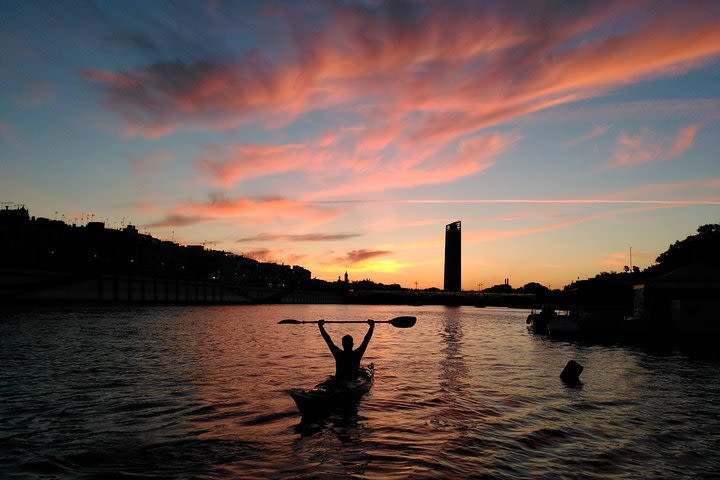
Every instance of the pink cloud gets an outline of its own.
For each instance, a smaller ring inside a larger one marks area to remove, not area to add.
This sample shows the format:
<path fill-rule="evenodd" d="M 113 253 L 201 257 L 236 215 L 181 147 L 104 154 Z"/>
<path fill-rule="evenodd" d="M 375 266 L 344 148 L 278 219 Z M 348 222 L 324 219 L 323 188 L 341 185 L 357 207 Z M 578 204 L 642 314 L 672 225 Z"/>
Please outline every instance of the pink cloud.
<path fill-rule="evenodd" d="M 341 256 L 330 257 L 326 255 L 324 256 L 311 256 L 307 254 L 299 253 L 289 253 L 282 249 L 264 248 L 256 248 L 242 251 L 242 255 L 260 261 L 270 261 L 278 263 L 284 263 L 288 265 L 298 264 L 300 262 L 314 271 L 318 268 L 323 269 L 329 266 L 338 270 L 351 267 L 358 267 L 371 260 L 392 254 L 393 252 L 385 250 L 362 249 L 352 250 Z"/>
<path fill-rule="evenodd" d="M 668 154 L 668 158 L 674 158 L 683 154 L 693 146 L 697 132 L 699 128 L 699 125 L 695 124 L 682 129 L 678 134 Z"/>
<path fill-rule="evenodd" d="M 295 265 L 299 264 L 304 263 L 309 256 L 305 254 L 286 253 L 283 258 L 284 263 L 290 265 Z"/>
<path fill-rule="evenodd" d="M 278 251 L 270 249 L 264 248 L 252 250 L 242 252 L 243 256 L 259 261 L 264 262 L 275 262 L 278 257 Z"/>
<path fill-rule="evenodd" d="M 299 234 L 264 233 L 263 233 L 252 236 L 241 238 L 236 241 L 239 243 L 250 242 L 267 242 L 271 241 L 290 242 L 316 242 L 339 241 L 355 238 L 361 236 L 360 234 L 334 233 L 321 233 Z"/>
<path fill-rule="evenodd" d="M 291 200 L 279 197 L 253 198 L 247 197 L 229 198 L 219 195 L 213 195 L 208 202 L 200 203 L 188 203 L 180 205 L 171 209 L 164 219 L 147 224 L 145 228 L 189 225 L 202 222 L 218 220 L 228 220 L 248 225 L 254 225 L 281 222 L 325 223 L 335 219 L 342 215 L 342 211 L 337 208 L 313 205 L 304 202 Z"/>
<path fill-rule="evenodd" d="M 326 135 L 317 143 L 304 144 L 258 145 L 242 144 L 238 145 L 209 147 L 197 162 L 198 168 L 210 175 L 216 185 L 226 187 L 251 179 L 271 175 L 292 172 L 310 173 L 319 178 L 332 174 L 333 170 L 348 172 L 363 172 L 372 171 L 380 161 L 379 156 L 358 156 L 333 147 L 335 140 L 328 144 Z"/>
<path fill-rule="evenodd" d="M 339 138 L 339 135 L 335 132 L 327 132 L 318 139 L 317 144 L 321 147 L 326 148 L 335 145 Z"/>
<path fill-rule="evenodd" d="M 101 70 L 85 70 L 82 75 L 100 86 L 105 93 L 105 106 L 120 113 L 124 119 L 126 133 L 153 137 L 170 133 L 178 129 L 197 128 L 232 128 L 248 120 L 250 115 L 290 115 L 291 119 L 307 102 L 311 92 L 302 80 L 303 74 L 298 66 L 274 66 L 259 53 L 253 53 L 234 63 L 205 62 L 187 63 L 179 61 L 153 64 L 137 70 L 117 73 Z"/>
<path fill-rule="evenodd" d="M 610 126 L 608 125 L 600 125 L 594 127 L 589 131 L 578 137 L 566 142 L 566 145 L 573 146 L 590 140 L 601 136 L 605 134 L 609 130 Z"/>
<path fill-rule="evenodd" d="M 395 270 L 399 264 L 391 259 L 380 259 L 380 257 L 386 257 L 394 252 L 388 250 L 366 249 L 358 249 L 349 251 L 343 255 L 339 256 L 333 256 L 329 255 L 313 257 L 310 261 L 314 270 L 317 269 L 324 271 L 332 270 L 339 271 L 353 267 L 354 271 L 361 271 L 370 265 L 381 270 Z"/>
<path fill-rule="evenodd" d="M 520 137 L 514 134 L 493 134 L 471 138 L 458 143 L 455 154 L 433 158 L 440 146 L 436 145 L 425 145 L 418 148 L 411 143 L 399 140 L 397 144 L 398 152 L 386 158 L 375 155 L 356 155 L 334 145 L 343 139 L 356 136 L 363 128 L 356 128 L 335 135 L 328 144 L 327 135 L 306 144 L 270 145 L 252 145 L 246 144 L 209 147 L 197 162 L 197 167 L 210 175 L 217 186 L 229 187 L 239 182 L 268 175 L 292 172 L 311 173 L 316 181 L 336 184 L 332 189 L 318 189 L 306 199 L 324 198 L 346 194 L 442 183 L 477 173 L 493 165 L 492 158 L 511 147 Z"/>
<path fill-rule="evenodd" d="M 203 60 L 158 62 L 119 71 L 91 69 L 81 73 L 100 90 L 103 104 L 122 119 L 124 134 L 155 138 L 188 129 L 230 129 L 251 121 L 260 128 L 281 129 L 308 113 L 352 115 L 352 129 L 342 122 L 334 132 L 311 132 L 305 139 L 260 145 L 242 144 L 206 148 L 196 166 L 210 177 L 214 185 L 227 188 L 249 179 L 300 171 L 314 191 L 306 199 L 319 199 L 450 182 L 480 173 L 494 164 L 496 155 L 508 149 L 519 137 L 511 134 L 484 134 L 480 131 L 536 112 L 605 94 L 632 82 L 675 75 L 710 63 L 720 55 L 720 22 L 716 11 L 700 3 L 655 5 L 652 9 L 635 2 L 579 2 L 574 5 L 544 3 L 525 9 L 473 2 L 466 4 L 380 2 L 360 5 L 340 3 L 278 6 L 266 21 L 286 20 L 291 30 L 266 39 L 272 48 L 259 47 L 241 54 Z M 698 127 L 692 124 L 669 141 L 646 129 L 635 135 L 621 134 L 613 166 L 634 165 L 678 156 L 692 147 Z M 608 127 L 602 124 L 571 143 L 578 143 L 606 134 Z M 308 12 L 323 18 L 324 22 L 306 22 Z"/>
<path fill-rule="evenodd" d="M 506 150 L 520 139 L 518 135 L 490 134 L 469 139 L 460 143 L 455 154 L 435 160 L 430 159 L 422 164 L 408 168 L 401 163 L 386 164 L 383 169 L 374 171 L 364 176 L 354 176 L 351 180 L 332 188 L 312 193 L 307 196 L 307 200 L 313 200 L 334 197 L 381 191 L 389 189 L 413 187 L 417 186 L 444 183 L 477 173 L 490 167 L 494 164 L 493 158 Z"/>
<path fill-rule="evenodd" d="M 353 250 L 347 253 L 348 254 L 337 261 L 348 263 L 350 265 L 362 262 L 366 260 L 380 256 L 387 255 L 393 252 L 382 250 L 373 250 L 361 249 L 359 250 Z"/>
<path fill-rule="evenodd" d="M 234 252 L 236 253 L 260 262 L 271 262 L 280 264 L 291 265 L 305 264 L 308 257 L 308 255 L 300 253 L 289 253 L 282 249 L 270 248 L 249 248 L 251 249 Z M 204 242 L 207 246 L 208 243 L 224 243 L 224 241 L 218 242 Z M 202 243 L 202 242 L 195 242 L 195 244 Z"/>
<path fill-rule="evenodd" d="M 621 1 L 568 7 L 543 4 L 542 8 L 514 9 L 473 4 L 453 5 L 416 3 L 363 6 L 332 4 L 322 13 L 329 20 L 310 30 L 301 10 L 289 7 L 285 13 L 290 20 L 292 44 L 276 44 L 280 50 L 293 53 L 273 56 L 257 50 L 232 60 L 158 63 L 122 72 L 87 70 L 83 75 L 103 88 L 106 105 L 123 116 L 132 132 L 154 135 L 183 128 L 226 128 L 253 119 L 285 118 L 284 123 L 306 112 L 365 102 L 381 105 L 402 119 L 416 118 L 402 129 L 420 139 L 450 139 L 522 115 L 599 94 L 628 83 L 649 78 L 672 75 L 708 63 L 720 53 L 720 28 L 716 13 L 702 4 L 661 4 L 651 9 Z M 624 21 L 625 29 L 606 28 Z"/>
<path fill-rule="evenodd" d="M 155 228 L 178 227 L 192 225 L 205 222 L 212 220 L 210 216 L 179 214 L 172 213 L 167 215 L 162 219 L 143 225 L 143 228 Z"/>
<path fill-rule="evenodd" d="M 620 119 L 646 120 L 667 119 L 681 119 L 701 123 L 706 123 L 720 118 L 720 99 L 712 98 L 702 98 L 700 99 L 674 100 L 656 100 L 628 101 L 620 103 L 589 104 L 571 105 L 528 118 L 526 122 L 580 122 L 599 121 L 614 122 Z"/>
<path fill-rule="evenodd" d="M 319 151 L 317 157 L 306 145 L 255 145 L 243 144 L 224 147 L 212 147 L 198 160 L 198 167 L 202 170 L 210 173 L 218 185 L 228 187 L 242 180 L 304 169 L 311 169 L 314 163 L 322 160 Z"/>
<path fill-rule="evenodd" d="M 379 155 L 357 154 L 340 145 L 349 139 L 355 138 L 364 127 L 342 129 L 337 132 L 326 132 L 302 144 L 242 144 L 207 147 L 196 163 L 199 169 L 209 174 L 216 186 L 229 187 L 237 183 L 251 179 L 271 175 L 291 172 L 312 173 L 317 179 L 333 175 L 335 171 L 358 173 L 373 171 L 382 159 Z"/>
<path fill-rule="evenodd" d="M 356 131 L 357 139 L 355 143 L 355 149 L 358 154 L 374 154 L 384 149 L 401 135 L 403 128 L 400 122 L 391 123 L 387 122 L 379 125 L 374 125 L 370 128 L 364 128 L 360 131 Z"/>
<path fill-rule="evenodd" d="M 647 127 L 643 127 L 637 135 L 633 136 L 623 133 L 617 138 L 618 147 L 612 163 L 613 166 L 628 166 L 648 163 L 661 158 L 663 154 L 662 141 L 658 135 Z"/>
<path fill-rule="evenodd" d="M 616 153 L 609 167 L 623 167 L 639 165 L 676 158 L 692 147 L 699 125 L 695 124 L 680 130 L 676 136 L 671 139 L 662 137 L 652 130 L 646 127 L 641 128 L 640 132 L 634 136 L 623 133 L 618 136 Z"/>

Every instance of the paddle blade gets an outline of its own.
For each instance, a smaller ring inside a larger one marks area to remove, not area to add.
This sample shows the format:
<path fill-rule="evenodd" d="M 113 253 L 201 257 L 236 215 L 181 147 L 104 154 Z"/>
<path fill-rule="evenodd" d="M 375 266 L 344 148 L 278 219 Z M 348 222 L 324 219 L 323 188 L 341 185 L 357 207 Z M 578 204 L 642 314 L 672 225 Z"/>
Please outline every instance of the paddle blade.
<path fill-rule="evenodd" d="M 283 319 L 278 322 L 278 324 L 301 324 L 302 322 L 298 320 L 294 319 Z"/>
<path fill-rule="evenodd" d="M 391 319 L 388 323 L 395 327 L 400 328 L 410 328 L 414 326 L 417 320 L 416 316 L 402 316 Z"/>

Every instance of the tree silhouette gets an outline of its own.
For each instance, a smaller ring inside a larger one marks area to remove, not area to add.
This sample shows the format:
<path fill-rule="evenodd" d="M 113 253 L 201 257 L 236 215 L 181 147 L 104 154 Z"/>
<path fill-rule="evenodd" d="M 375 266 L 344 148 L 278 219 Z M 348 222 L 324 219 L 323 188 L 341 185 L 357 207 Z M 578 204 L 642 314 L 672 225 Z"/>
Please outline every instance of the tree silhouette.
<path fill-rule="evenodd" d="M 693 263 L 700 263 L 720 267 L 720 224 L 708 224 L 698 227 L 696 235 L 689 236 L 683 240 L 677 241 L 669 246 L 668 250 L 659 255 L 656 260 L 658 264 L 657 269 L 662 272 L 666 272 Z"/>

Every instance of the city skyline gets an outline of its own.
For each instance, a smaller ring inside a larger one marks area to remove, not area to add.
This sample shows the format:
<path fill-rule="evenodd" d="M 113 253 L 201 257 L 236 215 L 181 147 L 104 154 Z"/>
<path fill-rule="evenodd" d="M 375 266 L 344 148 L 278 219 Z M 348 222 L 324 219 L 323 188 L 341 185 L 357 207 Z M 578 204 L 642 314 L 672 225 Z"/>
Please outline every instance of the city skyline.
<path fill-rule="evenodd" d="M 525 3 L 522 8 L 479 2 L 236 3 L 69 4 L 6 2 L 0 7 L 6 60 L 0 68 L 0 200 L 24 204 L 37 216 L 71 219 L 83 216 L 112 223 L 131 223 L 156 237 L 308 268 L 316 277 L 331 281 L 347 270 L 354 277 L 423 288 L 443 285 L 443 225 L 459 219 L 463 224 L 462 289 L 471 290 L 509 281 L 516 286 L 535 280 L 554 289 L 602 271 L 622 271 L 632 246 L 633 263 L 644 269 L 674 242 L 694 233 L 698 225 L 720 222 L 720 5 L 710 2 Z"/>

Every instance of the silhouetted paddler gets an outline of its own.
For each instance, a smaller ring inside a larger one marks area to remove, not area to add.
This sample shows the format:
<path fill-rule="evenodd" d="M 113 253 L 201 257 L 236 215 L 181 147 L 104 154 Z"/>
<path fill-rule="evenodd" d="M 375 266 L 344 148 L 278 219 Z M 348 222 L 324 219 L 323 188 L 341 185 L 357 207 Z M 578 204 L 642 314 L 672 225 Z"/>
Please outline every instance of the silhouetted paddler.
<path fill-rule="evenodd" d="M 349 335 L 345 335 L 342 339 L 343 350 L 334 344 L 324 327 L 325 320 L 320 320 L 318 323 L 321 334 L 335 359 L 336 369 L 335 377 L 338 379 L 353 380 L 358 377 L 360 368 L 360 362 L 363 356 L 374 331 L 374 320 L 367 320 L 369 328 L 362 343 L 357 349 L 353 350 L 353 338 Z"/>

